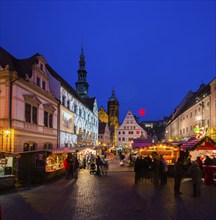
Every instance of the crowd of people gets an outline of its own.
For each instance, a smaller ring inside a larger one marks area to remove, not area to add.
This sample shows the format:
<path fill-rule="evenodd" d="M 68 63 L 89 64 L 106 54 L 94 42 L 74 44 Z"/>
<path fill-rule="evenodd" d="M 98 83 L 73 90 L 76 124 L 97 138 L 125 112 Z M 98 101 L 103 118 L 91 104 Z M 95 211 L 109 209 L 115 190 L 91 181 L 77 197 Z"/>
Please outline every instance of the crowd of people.
<path fill-rule="evenodd" d="M 91 174 L 93 173 L 99 176 L 103 175 L 107 175 L 108 169 L 108 161 L 104 155 L 103 157 L 92 155 L 94 154 L 86 155 L 86 158 L 83 159 L 82 163 L 80 163 L 77 157 L 78 156 L 76 156 L 69 154 L 68 154 L 66 159 L 64 160 L 65 178 L 65 179 L 74 178 L 78 178 L 78 173 L 79 169 L 89 169 Z"/>
<path fill-rule="evenodd" d="M 183 177 L 191 177 L 192 181 L 192 197 L 196 197 L 201 195 L 201 189 L 202 179 L 205 174 L 203 167 L 205 165 L 210 165 L 216 166 L 216 157 L 210 158 L 207 154 L 204 161 L 198 156 L 195 160 L 191 161 L 191 157 L 189 154 L 186 158 L 178 158 L 174 166 L 174 195 L 179 195 L 183 194 L 180 189 L 181 187 L 181 182 Z M 168 168 L 166 161 L 161 154 L 159 157 L 157 154 L 149 156 L 141 157 L 143 156 L 138 156 L 135 161 L 134 167 L 135 175 L 135 184 L 143 183 L 144 181 L 148 180 L 156 187 L 159 185 L 166 185 L 167 182 Z"/>
<path fill-rule="evenodd" d="M 167 171 L 168 173 L 167 163 L 163 157 L 162 154 L 159 158 L 157 155 L 153 155 L 153 157 L 147 156 L 146 157 L 138 156 L 135 161 L 134 167 L 135 175 L 135 184 L 137 184 L 141 182 L 149 181 L 153 183 L 154 185 L 155 186 L 162 185 L 167 183 Z"/>

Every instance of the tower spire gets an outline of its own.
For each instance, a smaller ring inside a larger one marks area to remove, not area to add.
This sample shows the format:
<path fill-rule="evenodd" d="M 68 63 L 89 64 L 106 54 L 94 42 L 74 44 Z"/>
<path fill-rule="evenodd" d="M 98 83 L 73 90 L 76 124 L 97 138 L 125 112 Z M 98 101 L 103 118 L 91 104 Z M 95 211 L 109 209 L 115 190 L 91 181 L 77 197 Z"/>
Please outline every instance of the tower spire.
<path fill-rule="evenodd" d="M 76 90 L 79 95 L 83 98 L 88 98 L 88 89 L 89 85 L 86 80 L 87 70 L 86 72 L 85 65 L 85 57 L 83 47 L 81 47 L 81 51 L 79 63 L 79 68 L 77 72 L 78 72 L 78 81 L 74 84 L 76 84 Z"/>

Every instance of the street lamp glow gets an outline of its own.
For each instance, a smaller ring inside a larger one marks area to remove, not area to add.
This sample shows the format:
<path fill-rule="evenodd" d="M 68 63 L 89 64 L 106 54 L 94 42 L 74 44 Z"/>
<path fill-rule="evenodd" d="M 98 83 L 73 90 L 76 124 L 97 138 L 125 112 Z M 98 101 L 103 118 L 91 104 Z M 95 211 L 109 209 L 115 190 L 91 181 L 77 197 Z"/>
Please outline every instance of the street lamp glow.
<path fill-rule="evenodd" d="M 201 116 L 197 116 L 196 120 L 197 118 L 197 121 L 199 121 L 203 118 Z"/>

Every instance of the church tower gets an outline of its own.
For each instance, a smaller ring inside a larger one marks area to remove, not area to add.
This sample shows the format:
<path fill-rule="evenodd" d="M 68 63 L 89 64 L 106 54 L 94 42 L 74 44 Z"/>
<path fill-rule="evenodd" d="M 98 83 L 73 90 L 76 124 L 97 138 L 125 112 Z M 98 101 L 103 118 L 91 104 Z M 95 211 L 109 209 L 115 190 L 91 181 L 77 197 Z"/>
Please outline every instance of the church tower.
<path fill-rule="evenodd" d="M 79 65 L 79 70 L 77 71 L 78 73 L 78 81 L 74 84 L 76 84 L 76 92 L 83 98 L 88 98 L 88 89 L 89 85 L 86 80 L 87 71 L 85 69 L 85 57 L 83 51 L 83 47 L 81 50 Z"/>
<path fill-rule="evenodd" d="M 112 146 L 116 146 L 116 131 L 119 126 L 119 103 L 117 97 L 116 99 L 114 88 L 112 91 L 112 94 L 108 101 L 108 123 L 110 128 L 111 134 L 111 143 L 114 145 Z"/>

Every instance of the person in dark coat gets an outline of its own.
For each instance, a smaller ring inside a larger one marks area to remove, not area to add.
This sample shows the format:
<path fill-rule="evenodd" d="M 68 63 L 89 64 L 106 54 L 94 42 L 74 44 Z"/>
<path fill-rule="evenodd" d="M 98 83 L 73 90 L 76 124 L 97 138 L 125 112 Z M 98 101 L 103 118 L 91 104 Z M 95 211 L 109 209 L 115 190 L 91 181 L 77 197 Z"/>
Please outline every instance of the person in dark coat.
<path fill-rule="evenodd" d="M 97 175 L 100 176 L 101 176 L 101 168 L 103 164 L 103 163 L 99 155 L 98 154 L 96 161 L 97 171 Z"/>
<path fill-rule="evenodd" d="M 200 196 L 201 194 L 201 188 L 202 178 L 201 180 L 202 176 L 202 172 L 198 165 L 197 161 L 193 161 L 191 166 L 188 171 L 189 175 L 192 177 L 193 191 L 192 197 Z"/>
<path fill-rule="evenodd" d="M 183 193 L 181 191 L 180 193 L 181 180 L 183 176 L 183 169 L 182 162 L 180 158 L 179 157 L 174 167 L 174 192 L 175 195 L 179 195 Z"/>
<path fill-rule="evenodd" d="M 135 177 L 135 184 L 138 184 L 141 178 L 142 166 L 142 162 L 140 157 L 138 156 L 136 160 L 134 165 Z"/>
<path fill-rule="evenodd" d="M 79 168 L 80 165 L 77 157 L 75 157 L 74 162 L 74 176 L 77 180 L 78 176 L 78 172 Z"/>
<path fill-rule="evenodd" d="M 157 187 L 159 183 L 160 173 L 161 169 L 160 169 L 162 165 L 161 165 L 160 161 L 159 161 L 157 156 L 155 156 L 152 163 L 152 167 L 153 181 L 154 186 L 155 186 Z"/>

